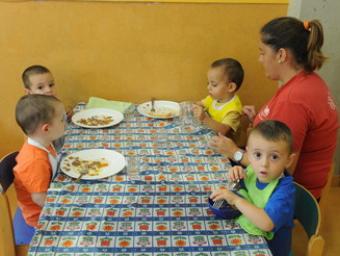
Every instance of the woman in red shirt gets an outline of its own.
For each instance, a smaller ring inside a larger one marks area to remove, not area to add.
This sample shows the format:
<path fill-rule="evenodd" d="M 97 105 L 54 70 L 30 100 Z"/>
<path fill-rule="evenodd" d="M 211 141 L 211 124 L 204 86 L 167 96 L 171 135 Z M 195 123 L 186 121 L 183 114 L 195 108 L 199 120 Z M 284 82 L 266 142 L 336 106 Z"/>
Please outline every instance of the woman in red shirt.
<path fill-rule="evenodd" d="M 260 32 L 261 37 L 259 62 L 263 65 L 266 77 L 279 82 L 279 88 L 273 97 L 262 108 L 256 115 L 254 107 L 245 106 L 244 111 L 256 126 L 260 121 L 272 119 L 283 122 L 290 128 L 293 135 L 294 149 L 298 156 L 290 170 L 296 181 L 306 187 L 319 200 L 322 190 L 325 186 L 336 146 L 338 120 L 336 106 L 325 82 L 314 71 L 321 67 L 325 59 L 321 51 L 323 43 L 323 30 L 319 21 L 315 20 L 304 22 L 292 17 L 281 17 L 273 20 L 264 25 Z M 219 134 L 211 139 L 210 146 L 231 159 L 246 166 L 249 162 L 246 154 L 231 140 Z M 271 159 L 263 163 L 264 168 L 276 159 Z"/>

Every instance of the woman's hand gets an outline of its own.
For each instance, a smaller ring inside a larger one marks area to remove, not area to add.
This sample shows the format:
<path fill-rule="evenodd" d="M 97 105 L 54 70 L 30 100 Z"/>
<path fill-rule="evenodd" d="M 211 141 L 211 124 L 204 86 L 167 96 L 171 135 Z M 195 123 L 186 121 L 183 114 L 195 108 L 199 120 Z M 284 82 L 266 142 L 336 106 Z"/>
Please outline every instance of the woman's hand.
<path fill-rule="evenodd" d="M 243 111 L 251 122 L 253 122 L 254 118 L 255 118 L 256 114 L 255 106 L 251 105 L 247 105 L 243 107 Z"/>
<path fill-rule="evenodd" d="M 241 180 L 241 179 L 245 178 L 246 175 L 244 171 L 243 167 L 239 166 L 235 166 L 231 168 L 230 167 L 229 173 L 228 175 L 230 180 L 235 181 Z"/>
<path fill-rule="evenodd" d="M 219 135 L 217 136 L 212 137 L 212 138 L 209 142 L 209 146 L 213 149 L 217 151 L 217 152 L 226 156 L 232 159 L 235 152 L 239 149 L 235 143 L 234 142 L 234 141 L 227 137 L 226 137 L 219 133 Z"/>

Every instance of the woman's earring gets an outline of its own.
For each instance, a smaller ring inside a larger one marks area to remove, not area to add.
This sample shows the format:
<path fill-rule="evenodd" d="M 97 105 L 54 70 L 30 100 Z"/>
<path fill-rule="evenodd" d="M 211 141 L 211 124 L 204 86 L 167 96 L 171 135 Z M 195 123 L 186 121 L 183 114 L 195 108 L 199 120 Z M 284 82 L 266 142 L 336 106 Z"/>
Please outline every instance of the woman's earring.
<path fill-rule="evenodd" d="M 278 60 L 278 63 L 281 64 L 282 62 L 282 60 Z"/>

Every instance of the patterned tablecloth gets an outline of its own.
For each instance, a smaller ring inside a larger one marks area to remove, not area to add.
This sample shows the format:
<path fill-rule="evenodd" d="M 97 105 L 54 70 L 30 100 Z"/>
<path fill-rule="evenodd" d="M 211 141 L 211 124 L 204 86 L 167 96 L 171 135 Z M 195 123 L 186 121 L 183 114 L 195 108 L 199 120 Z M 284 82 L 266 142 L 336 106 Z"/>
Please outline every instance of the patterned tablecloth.
<path fill-rule="evenodd" d="M 230 166 L 228 160 L 221 157 L 206 146 L 212 132 L 197 126 L 179 126 L 175 120 L 159 120 L 147 118 L 135 112 L 130 112 L 122 123 L 110 128 L 102 129 L 84 129 L 70 124 L 66 132 L 65 152 L 70 153 L 84 149 L 97 148 L 113 149 L 123 154 L 128 159 L 134 157 L 137 161 L 140 175 L 138 180 L 132 180 L 127 177 L 125 169 L 118 174 L 102 180 L 76 182 L 59 171 L 48 192 L 47 203 L 43 209 L 38 228 L 30 246 L 29 255 L 81 255 L 152 256 L 182 256 L 271 255 L 265 240 L 261 237 L 251 236 L 244 232 L 234 221 L 219 219 L 212 214 L 207 205 L 207 198 L 213 188 L 227 183 L 226 173 Z"/>

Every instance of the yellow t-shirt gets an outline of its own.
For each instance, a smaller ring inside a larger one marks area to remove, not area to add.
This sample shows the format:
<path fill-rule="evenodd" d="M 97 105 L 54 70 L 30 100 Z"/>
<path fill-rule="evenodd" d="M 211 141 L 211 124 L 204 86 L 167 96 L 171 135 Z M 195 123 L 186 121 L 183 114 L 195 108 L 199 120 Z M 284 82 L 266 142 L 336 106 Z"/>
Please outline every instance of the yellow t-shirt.
<path fill-rule="evenodd" d="M 234 130 L 232 131 L 237 131 L 238 128 L 240 124 L 240 118 L 242 114 L 242 104 L 238 96 L 234 94 L 234 97 L 230 100 L 228 102 L 222 103 L 216 102 L 218 101 L 214 99 L 210 96 L 207 96 L 206 98 L 202 100 L 202 102 L 204 106 L 207 110 L 211 118 L 216 121 L 229 126 Z"/>

